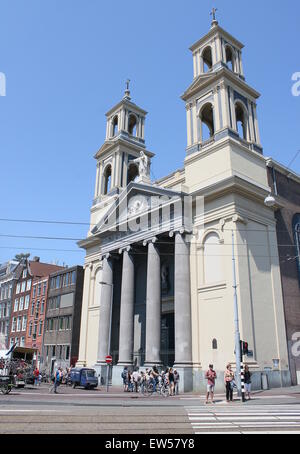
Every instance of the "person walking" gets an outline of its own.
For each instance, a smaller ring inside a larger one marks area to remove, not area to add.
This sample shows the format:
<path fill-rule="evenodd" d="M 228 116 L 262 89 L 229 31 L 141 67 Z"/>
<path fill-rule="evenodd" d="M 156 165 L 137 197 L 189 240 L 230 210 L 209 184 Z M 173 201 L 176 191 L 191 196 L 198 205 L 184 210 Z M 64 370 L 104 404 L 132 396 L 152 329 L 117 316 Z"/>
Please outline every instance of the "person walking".
<path fill-rule="evenodd" d="M 55 371 L 53 381 L 53 385 L 51 385 L 49 391 L 50 393 L 53 392 L 56 394 L 57 394 L 57 389 L 59 385 L 60 387 L 61 379 L 61 369 L 60 367 Z"/>
<path fill-rule="evenodd" d="M 217 375 L 213 368 L 213 366 L 211 363 L 209 366 L 209 370 L 206 372 L 205 377 L 207 381 L 207 387 L 206 404 L 210 403 L 209 402 L 209 395 L 211 398 L 211 402 L 213 405 L 214 401 L 214 398 L 215 382 Z"/>
<path fill-rule="evenodd" d="M 170 368 L 169 371 L 168 375 L 169 383 L 169 392 L 170 396 L 174 396 L 175 384 L 175 380 L 174 373 L 172 368 Z"/>
<path fill-rule="evenodd" d="M 34 380 L 34 386 L 38 386 L 39 381 L 39 377 L 40 373 L 39 374 L 39 369 L 36 367 L 34 370 L 33 374 Z"/>
<path fill-rule="evenodd" d="M 248 396 L 248 400 L 251 400 L 251 395 L 250 397 L 251 391 L 251 373 L 249 369 L 248 365 L 245 365 L 245 374 L 244 372 L 245 387 L 246 395 Z"/>
<path fill-rule="evenodd" d="M 232 370 L 231 364 L 226 365 L 226 369 L 224 375 L 224 381 L 226 389 L 226 399 L 227 403 L 232 402 L 233 400 L 233 391 L 234 377 L 234 373 Z"/>
<path fill-rule="evenodd" d="M 179 391 L 180 375 L 179 373 L 175 368 L 174 373 L 174 379 L 175 391 L 175 395 L 179 395 Z"/>
<path fill-rule="evenodd" d="M 125 366 L 122 372 L 121 377 L 123 381 L 123 386 L 124 392 L 127 392 L 128 390 L 128 367 Z"/>
<path fill-rule="evenodd" d="M 139 390 L 139 386 L 141 378 L 141 377 L 137 369 L 136 368 L 132 374 L 132 378 L 134 386 L 134 390 L 137 394 Z"/>

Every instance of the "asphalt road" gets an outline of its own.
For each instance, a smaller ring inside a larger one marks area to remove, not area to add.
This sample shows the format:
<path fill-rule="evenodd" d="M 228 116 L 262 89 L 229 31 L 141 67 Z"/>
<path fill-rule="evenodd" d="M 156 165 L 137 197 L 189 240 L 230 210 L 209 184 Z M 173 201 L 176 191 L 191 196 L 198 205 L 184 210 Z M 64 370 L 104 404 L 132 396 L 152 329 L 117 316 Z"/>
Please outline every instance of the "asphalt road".
<path fill-rule="evenodd" d="M 124 393 L 120 390 L 113 390 L 108 395 L 103 391 L 86 391 L 82 389 L 75 390 L 61 386 L 58 395 L 49 394 L 47 385 L 36 389 L 15 390 L 8 396 L 0 395 L 0 434 L 37 434 L 75 434 L 170 434 L 227 433 L 300 433 L 300 393 L 296 390 L 277 390 L 272 392 L 255 394 L 250 402 L 243 404 L 238 400 L 229 405 L 224 400 L 224 396 L 216 396 L 216 404 L 205 405 L 203 396 L 191 395 L 164 398 L 160 396 L 144 397 L 139 395 Z"/>

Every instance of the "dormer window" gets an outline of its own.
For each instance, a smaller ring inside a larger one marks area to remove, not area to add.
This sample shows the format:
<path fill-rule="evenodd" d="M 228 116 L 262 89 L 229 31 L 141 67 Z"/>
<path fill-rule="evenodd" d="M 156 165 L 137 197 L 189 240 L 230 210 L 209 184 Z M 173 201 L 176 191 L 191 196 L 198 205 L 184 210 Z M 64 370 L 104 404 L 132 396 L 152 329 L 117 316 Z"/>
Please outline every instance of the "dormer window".
<path fill-rule="evenodd" d="M 204 73 L 209 72 L 212 68 L 213 65 L 212 60 L 212 50 L 210 46 L 206 47 L 208 48 L 205 48 L 202 54 L 203 64 L 203 71 Z"/>

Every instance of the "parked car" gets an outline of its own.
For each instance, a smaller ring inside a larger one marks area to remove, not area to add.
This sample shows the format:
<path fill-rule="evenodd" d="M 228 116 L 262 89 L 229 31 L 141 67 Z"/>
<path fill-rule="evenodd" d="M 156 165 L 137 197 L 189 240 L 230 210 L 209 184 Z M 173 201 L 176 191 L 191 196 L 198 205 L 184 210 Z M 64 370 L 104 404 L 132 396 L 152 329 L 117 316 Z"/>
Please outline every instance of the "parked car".
<path fill-rule="evenodd" d="M 98 379 L 96 371 L 94 369 L 86 368 L 73 368 L 71 371 L 71 376 L 70 376 L 73 388 L 76 388 L 76 386 L 80 386 L 85 388 L 86 389 L 94 389 L 99 386 L 98 385 Z"/>

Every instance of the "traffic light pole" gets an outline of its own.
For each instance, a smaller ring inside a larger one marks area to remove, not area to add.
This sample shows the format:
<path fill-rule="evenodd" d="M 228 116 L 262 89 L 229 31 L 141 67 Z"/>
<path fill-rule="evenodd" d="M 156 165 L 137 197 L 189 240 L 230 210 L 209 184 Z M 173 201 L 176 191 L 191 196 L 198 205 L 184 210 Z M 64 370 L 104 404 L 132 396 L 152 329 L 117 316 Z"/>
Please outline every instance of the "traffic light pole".
<path fill-rule="evenodd" d="M 235 345 L 236 367 L 236 373 L 237 387 L 239 396 L 244 395 L 242 394 L 241 371 L 242 355 L 240 339 L 239 322 L 238 304 L 237 293 L 237 285 L 236 274 L 235 259 L 234 236 L 234 232 L 232 229 L 232 252 L 233 274 L 233 278 L 234 300 L 234 314 L 235 336 Z"/>

